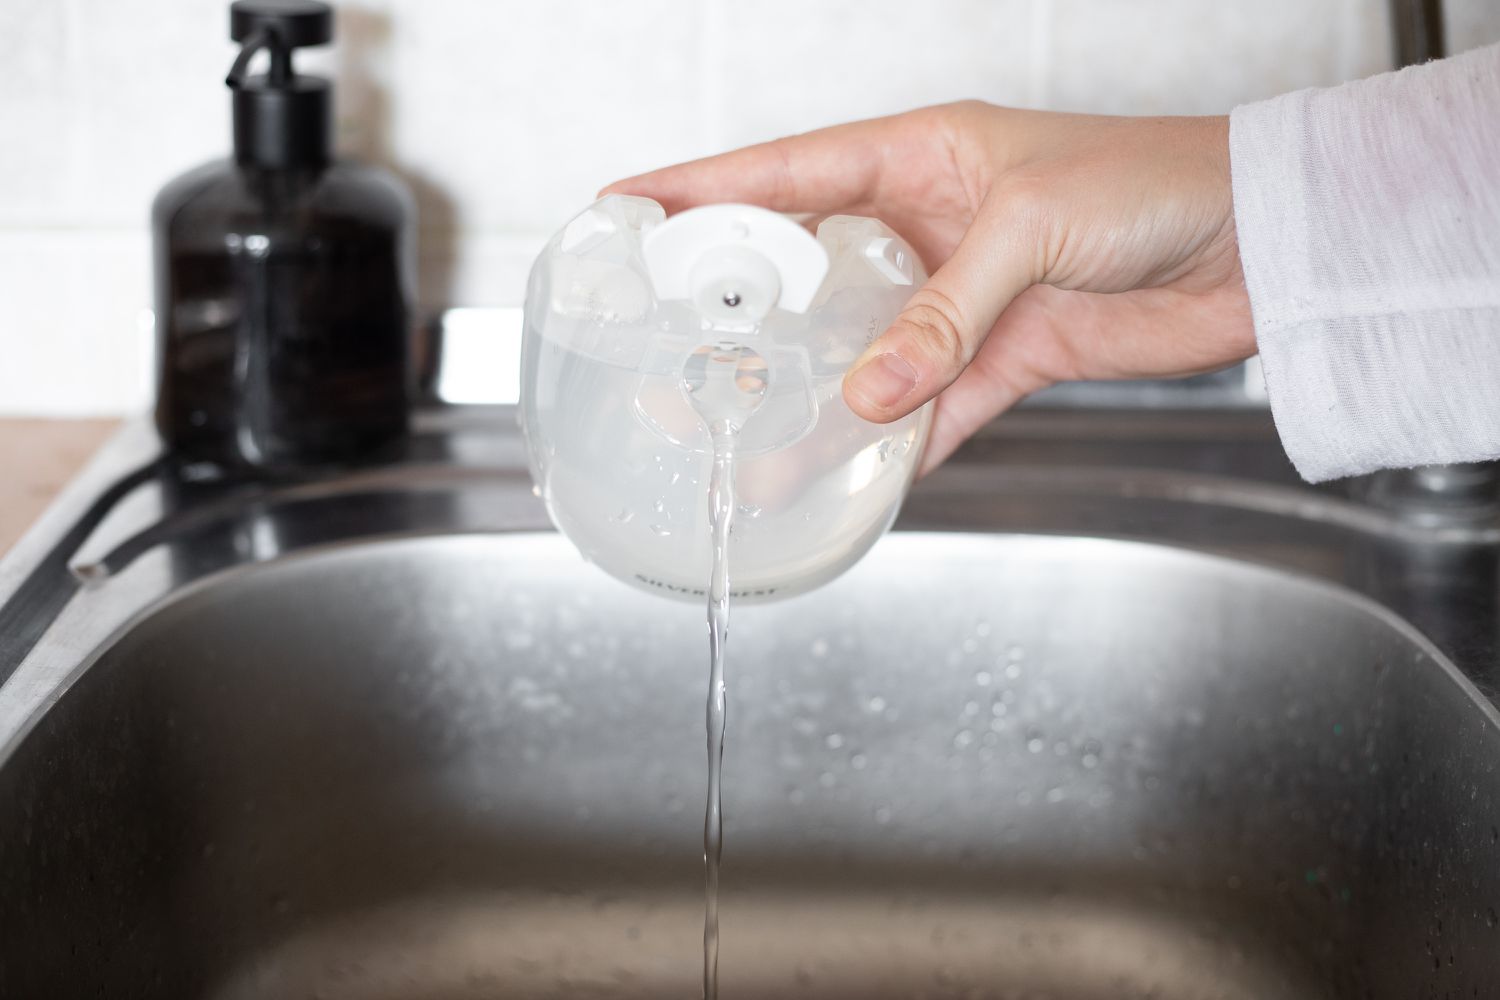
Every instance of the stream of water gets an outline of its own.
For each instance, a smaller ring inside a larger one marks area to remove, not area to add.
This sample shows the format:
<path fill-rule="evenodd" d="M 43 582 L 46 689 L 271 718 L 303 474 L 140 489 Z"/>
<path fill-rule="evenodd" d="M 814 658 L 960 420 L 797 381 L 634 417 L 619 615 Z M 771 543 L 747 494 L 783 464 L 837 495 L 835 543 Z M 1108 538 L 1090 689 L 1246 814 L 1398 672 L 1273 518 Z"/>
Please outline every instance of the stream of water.
<path fill-rule="evenodd" d="M 710 654 L 709 684 L 706 711 L 708 773 L 704 828 L 705 902 L 703 937 L 703 994 L 706 1000 L 716 1000 L 718 993 L 719 928 L 718 901 L 723 842 L 721 778 L 727 704 L 724 671 L 730 612 L 730 566 L 728 554 L 735 503 L 735 450 L 738 432 L 764 400 L 767 386 L 766 366 L 759 354 L 740 345 L 727 343 L 695 351 L 683 369 L 683 391 L 709 431 L 713 454 L 708 494 L 710 531 L 712 535 L 712 565 L 708 591 L 707 614 Z"/>
<path fill-rule="evenodd" d="M 726 701 L 724 677 L 724 655 L 729 623 L 729 576 L 728 545 L 734 509 L 734 434 L 715 434 L 713 466 L 709 491 L 711 529 L 713 536 L 713 565 L 708 598 L 708 622 L 710 653 L 709 687 L 706 710 L 708 774 L 704 830 L 705 896 L 703 989 L 705 1000 L 716 1000 L 719 942 L 718 894 L 723 835 L 720 783 L 726 718 Z"/>

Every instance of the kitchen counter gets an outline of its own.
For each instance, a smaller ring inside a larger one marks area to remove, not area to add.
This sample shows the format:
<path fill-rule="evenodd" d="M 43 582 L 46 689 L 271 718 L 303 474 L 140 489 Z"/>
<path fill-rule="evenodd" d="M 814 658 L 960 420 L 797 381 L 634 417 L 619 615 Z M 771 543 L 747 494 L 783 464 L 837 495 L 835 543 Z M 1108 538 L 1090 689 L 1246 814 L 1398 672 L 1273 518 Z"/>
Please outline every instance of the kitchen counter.
<path fill-rule="evenodd" d="M 113 419 L 32 419 L 0 418 L 0 555 L 4 555 L 115 429 L 120 422 Z"/>

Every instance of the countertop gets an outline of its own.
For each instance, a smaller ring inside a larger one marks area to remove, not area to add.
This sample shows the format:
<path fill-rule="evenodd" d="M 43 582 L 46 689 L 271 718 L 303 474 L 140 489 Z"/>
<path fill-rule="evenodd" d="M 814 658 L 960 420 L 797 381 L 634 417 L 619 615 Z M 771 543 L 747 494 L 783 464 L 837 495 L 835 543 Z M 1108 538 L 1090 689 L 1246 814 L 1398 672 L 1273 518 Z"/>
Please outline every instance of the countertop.
<path fill-rule="evenodd" d="M 115 429 L 120 421 L 112 419 L 30 419 L 0 418 L 0 555 L 6 553 Z"/>

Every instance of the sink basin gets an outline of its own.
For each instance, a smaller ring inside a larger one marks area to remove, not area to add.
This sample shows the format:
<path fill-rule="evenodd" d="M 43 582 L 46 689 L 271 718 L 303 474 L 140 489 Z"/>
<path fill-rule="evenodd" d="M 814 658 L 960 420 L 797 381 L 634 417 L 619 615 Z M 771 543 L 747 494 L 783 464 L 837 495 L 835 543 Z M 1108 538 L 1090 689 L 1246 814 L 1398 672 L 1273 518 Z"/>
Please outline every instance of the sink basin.
<path fill-rule="evenodd" d="M 895 533 L 839 582 L 792 602 L 737 610 L 730 642 L 722 972 L 723 997 L 1059 999 L 1491 998 L 1500 993 L 1500 737 L 1493 708 L 1432 645 L 1380 606 L 1339 587 L 1239 561 L 1135 542 L 1015 535 Z M 634 592 L 585 564 L 555 534 L 522 532 L 376 540 L 328 546 L 208 576 L 135 618 L 0 758 L 0 997 L 274 998 L 689 997 L 698 992 L 706 644 L 699 610 Z"/>

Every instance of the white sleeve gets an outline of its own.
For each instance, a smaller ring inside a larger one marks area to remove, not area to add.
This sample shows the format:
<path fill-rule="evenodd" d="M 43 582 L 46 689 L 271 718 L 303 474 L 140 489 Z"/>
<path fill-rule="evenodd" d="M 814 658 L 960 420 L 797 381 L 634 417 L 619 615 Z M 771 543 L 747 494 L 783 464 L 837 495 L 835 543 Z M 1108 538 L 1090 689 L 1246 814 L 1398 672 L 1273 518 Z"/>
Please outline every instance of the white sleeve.
<path fill-rule="evenodd" d="M 1272 410 L 1284 447 L 1304 479 L 1318 481 L 1390 467 L 1500 458 L 1500 49 L 1498 44 L 1449 59 L 1328 89 L 1305 90 L 1233 110 L 1230 143 L 1234 211 L 1243 268 Z"/>

